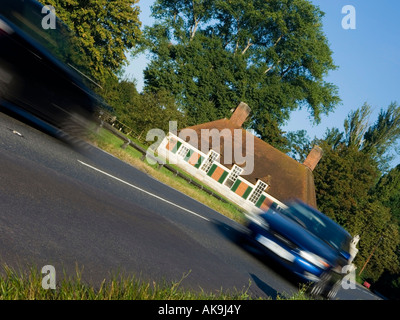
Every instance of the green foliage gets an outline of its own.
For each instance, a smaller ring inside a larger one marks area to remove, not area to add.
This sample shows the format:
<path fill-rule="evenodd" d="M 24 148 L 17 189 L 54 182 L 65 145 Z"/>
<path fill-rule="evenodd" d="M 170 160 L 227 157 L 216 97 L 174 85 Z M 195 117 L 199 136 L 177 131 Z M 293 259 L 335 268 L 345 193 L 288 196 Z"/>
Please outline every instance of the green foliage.
<path fill-rule="evenodd" d="M 288 142 L 287 146 L 285 151 L 289 154 L 288 155 L 302 163 L 303 163 L 312 148 L 310 138 L 307 134 L 307 130 L 299 130 L 294 132 L 288 132 L 285 136 Z"/>
<path fill-rule="evenodd" d="M 76 35 L 75 41 L 77 52 L 75 52 L 74 63 L 76 67 L 102 85 L 103 85 L 107 77 L 116 73 L 127 62 L 126 51 L 134 47 L 137 43 L 141 35 L 139 16 L 139 7 L 135 5 L 139 0 L 116 0 L 112 1 L 102 0 L 40 0 L 43 4 L 52 6 L 56 9 L 56 14 Z"/>
<path fill-rule="evenodd" d="M 162 129 L 166 134 L 169 130 L 169 121 L 176 121 L 179 129 L 186 127 L 186 119 L 184 114 L 178 108 L 174 98 L 164 90 L 160 90 L 156 92 L 146 92 L 139 94 L 136 89 L 135 83 L 126 79 L 119 81 L 112 77 L 108 77 L 103 95 L 108 104 L 112 106 L 115 112 L 118 122 L 129 127 L 128 132 L 136 135 L 139 139 L 144 140 L 148 131 L 152 129 Z"/>
<path fill-rule="evenodd" d="M 137 130 L 145 137 L 148 131 L 152 129 L 161 129 L 167 134 L 169 130 L 169 121 L 176 121 L 179 129 L 180 129 L 186 126 L 186 122 L 184 114 L 178 109 L 174 99 L 167 91 L 161 90 L 155 93 L 147 92 L 141 95 L 141 102 L 133 109 L 131 114 L 133 121 L 136 125 Z"/>
<path fill-rule="evenodd" d="M 392 214 L 397 221 L 400 229 L 400 164 L 391 170 L 386 174 L 381 177 L 377 185 L 372 191 L 373 194 L 377 194 L 382 202 L 386 207 L 390 208 Z"/>
<path fill-rule="evenodd" d="M 369 105 L 365 104 L 362 107 L 354 111 L 350 112 L 347 118 L 345 119 L 344 124 L 345 131 L 344 136 L 345 141 L 347 146 L 350 147 L 352 146 L 361 149 L 364 142 L 364 137 L 368 127 L 369 116 L 371 115 L 371 109 Z"/>
<path fill-rule="evenodd" d="M 388 271 L 392 273 L 396 273 L 400 272 L 398 250 L 400 243 L 400 238 L 397 224 L 393 220 L 389 209 L 383 205 L 378 199 L 373 202 L 367 204 L 358 212 L 359 218 L 359 224 L 363 225 L 360 235 L 359 253 L 355 261 L 358 266 L 360 271 L 372 253 L 372 256 L 363 272 L 362 276 L 370 279 L 373 281 L 377 281 L 384 271 Z"/>
<path fill-rule="evenodd" d="M 358 211 L 359 205 L 359 200 L 366 198 L 369 189 L 373 184 L 377 175 L 377 170 L 369 161 L 368 157 L 353 148 L 346 148 L 344 147 L 333 149 L 322 140 L 319 144 L 325 154 L 314 171 L 317 194 L 317 202 L 321 211 L 333 218 L 353 233 L 359 231 L 354 229 L 352 216 Z"/>
<path fill-rule="evenodd" d="M 399 255 L 400 237 L 399 232 L 400 166 L 382 176 L 382 168 L 387 168 L 387 159 L 386 155 L 396 144 L 400 136 L 398 126 L 392 126 L 397 120 L 400 108 L 392 103 L 386 110 L 382 110 L 378 118 L 374 124 L 370 125 L 368 121 L 372 110 L 366 103 L 361 108 L 349 113 L 344 123 L 344 132 L 340 132 L 337 128 L 328 129 L 324 139 L 315 140 L 314 144 L 320 145 L 324 152 L 324 156 L 314 171 L 318 208 L 341 224 L 353 235 L 360 234 L 359 252 L 355 261 L 360 270 L 373 252 L 363 275 L 375 281 L 386 271 L 395 272 L 400 272 L 399 263 Z"/>
<path fill-rule="evenodd" d="M 118 80 L 113 77 L 107 77 L 105 86 L 102 94 L 108 104 L 113 107 L 118 120 L 123 123 L 131 127 L 135 125 L 132 118 L 135 107 L 141 103 L 141 99 L 140 95 L 137 91 L 135 83 L 126 79 L 122 80 Z"/>
<path fill-rule="evenodd" d="M 377 120 L 374 125 L 371 126 L 365 134 L 364 151 L 373 154 L 375 158 L 384 163 L 387 163 L 394 158 L 388 152 L 397 142 L 400 136 L 400 106 L 396 103 L 392 102 L 386 110 L 381 110 Z M 388 166 L 383 166 L 381 170 L 387 170 Z"/>
<path fill-rule="evenodd" d="M 264 1 L 258 0 L 246 1 L 242 0 L 218 1 L 203 0 L 187 1 L 157 0 L 153 8 L 153 14 L 157 22 L 151 27 L 145 29 L 146 44 L 153 58 L 145 71 L 146 90 L 153 91 L 164 89 L 173 94 L 180 106 L 186 112 L 189 125 L 201 123 L 229 116 L 231 109 L 241 101 L 248 103 L 252 109 L 252 117 L 248 125 L 265 140 L 281 148 L 286 142 L 279 127 L 289 119 L 290 112 L 300 107 L 308 108 L 314 120 L 318 123 L 321 114 L 327 114 L 334 109 L 339 100 L 335 86 L 323 80 L 329 71 L 335 69 L 327 41 L 322 31 L 321 19 L 324 14 L 307 0 L 282 0 Z"/>

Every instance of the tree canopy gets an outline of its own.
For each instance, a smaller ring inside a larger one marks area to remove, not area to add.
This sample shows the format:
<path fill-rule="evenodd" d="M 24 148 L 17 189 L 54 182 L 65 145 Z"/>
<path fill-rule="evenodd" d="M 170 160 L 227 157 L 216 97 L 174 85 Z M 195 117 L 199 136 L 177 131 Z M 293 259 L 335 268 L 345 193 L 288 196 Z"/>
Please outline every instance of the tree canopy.
<path fill-rule="evenodd" d="M 391 211 L 394 217 L 398 222 L 400 230 L 400 164 L 395 167 L 396 168 L 391 169 L 388 173 L 382 176 L 372 192 L 379 195 L 380 199 L 384 205 L 391 209 Z"/>
<path fill-rule="evenodd" d="M 310 145 L 317 144 L 322 147 L 324 155 L 314 172 L 318 207 L 323 212 L 345 227 L 353 235 L 360 234 L 359 252 L 356 258 L 356 263 L 360 270 L 372 252 L 375 252 L 364 272 L 366 276 L 375 281 L 386 271 L 392 272 L 399 272 L 399 248 L 400 244 L 399 227 L 400 176 L 399 172 L 400 166 L 388 171 L 388 159 L 391 159 L 391 152 L 400 138 L 400 134 L 398 125 L 400 108 L 396 103 L 392 103 L 385 109 L 381 110 L 377 120 L 373 124 L 369 123 L 371 108 L 366 104 L 354 111 L 350 112 L 344 123 L 344 131 L 334 128 L 328 129 L 323 139 L 315 139 Z"/>
<path fill-rule="evenodd" d="M 92 77 L 95 81 L 101 84 L 105 82 L 107 77 L 115 75 L 127 61 L 126 51 L 133 48 L 136 44 L 141 35 L 139 16 L 139 7 L 135 5 L 139 0 L 116 0 L 112 1 L 102 0 L 39 0 L 45 5 L 50 5 L 54 7 L 56 15 L 71 29 L 76 36 L 76 46 L 77 50 L 75 58 L 76 67 L 88 76 Z"/>
<path fill-rule="evenodd" d="M 157 0 L 151 11 L 157 22 L 152 26 L 145 29 L 146 44 L 151 54 L 152 58 L 145 72 L 146 91 L 156 91 L 162 89 L 172 93 L 192 125 L 225 117 L 230 114 L 230 110 L 241 101 L 248 103 L 252 109 L 251 120 L 246 124 L 266 141 L 281 148 L 286 142 L 279 127 L 289 119 L 291 111 L 301 108 L 307 108 L 315 122 L 319 122 L 321 114 L 327 114 L 332 111 L 340 100 L 335 86 L 324 81 L 324 77 L 332 70 L 336 68 L 332 60 L 332 53 L 322 29 L 321 20 L 324 14 L 307 0 L 273 0 L 269 1 L 255 0 L 231 0 L 227 1 L 196 0 L 192 1 L 176 0 Z"/>

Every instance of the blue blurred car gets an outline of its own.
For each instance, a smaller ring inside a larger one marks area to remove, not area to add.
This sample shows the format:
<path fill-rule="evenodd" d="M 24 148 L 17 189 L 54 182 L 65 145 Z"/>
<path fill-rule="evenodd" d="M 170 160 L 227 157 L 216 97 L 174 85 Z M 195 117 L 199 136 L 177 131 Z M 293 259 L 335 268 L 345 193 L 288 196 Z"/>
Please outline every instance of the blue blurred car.
<path fill-rule="evenodd" d="M 349 264 L 351 236 L 348 232 L 332 220 L 317 210 L 300 201 L 289 203 L 286 209 L 272 208 L 261 214 L 247 214 L 248 221 L 247 226 L 250 231 L 249 235 L 255 244 L 286 267 L 302 280 L 311 283 L 310 293 L 316 296 L 320 295 L 326 298 L 331 299 L 335 297 L 344 276 L 343 267 Z"/>

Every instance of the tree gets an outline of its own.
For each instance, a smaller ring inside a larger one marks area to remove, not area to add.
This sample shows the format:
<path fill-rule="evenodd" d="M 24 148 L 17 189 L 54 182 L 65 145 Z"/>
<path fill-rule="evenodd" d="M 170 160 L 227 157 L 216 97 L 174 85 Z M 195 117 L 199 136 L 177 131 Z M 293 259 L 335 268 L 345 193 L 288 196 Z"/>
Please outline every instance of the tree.
<path fill-rule="evenodd" d="M 186 125 L 185 115 L 177 108 L 175 100 L 170 94 L 165 91 L 138 93 L 135 82 L 127 79 L 118 80 L 113 77 L 108 77 L 103 92 L 106 102 L 113 107 L 115 115 L 120 125 L 128 126 L 123 132 L 130 133 L 143 140 L 146 138 L 147 132 L 151 129 L 160 129 L 167 133 L 169 128 L 169 121 L 177 121 L 180 129 Z"/>
<path fill-rule="evenodd" d="M 359 272 L 366 262 L 368 262 L 367 266 L 364 270 L 362 275 L 376 282 L 385 271 L 396 273 L 400 272 L 398 250 L 400 244 L 399 227 L 391 214 L 390 210 L 378 200 L 371 196 L 368 201 L 364 201 L 365 205 L 361 207 L 357 214 L 358 216 L 355 220 L 361 227 L 358 233 L 360 236 L 359 253 L 355 261 L 359 267 Z M 370 261 L 366 260 L 371 256 Z"/>
<path fill-rule="evenodd" d="M 75 53 L 75 59 L 76 67 L 85 74 L 89 76 L 102 85 L 108 76 L 113 75 L 127 62 L 126 51 L 134 47 L 141 35 L 139 16 L 139 7 L 135 5 L 139 0 L 116 0 L 112 1 L 102 0 L 39 0 L 45 5 L 50 5 L 54 7 L 57 15 L 76 35 L 75 41 L 78 52 Z"/>
<path fill-rule="evenodd" d="M 344 127 L 345 131 L 343 137 L 345 142 L 348 147 L 354 147 L 361 150 L 365 141 L 364 138 L 369 125 L 369 118 L 371 114 L 371 107 L 365 103 L 362 107 L 354 111 L 351 111 L 347 117 L 344 122 Z"/>
<path fill-rule="evenodd" d="M 400 163 L 398 166 L 392 169 L 386 174 L 382 176 L 377 184 L 373 190 L 371 190 L 371 194 L 373 194 L 380 199 L 380 200 L 386 207 L 390 208 L 392 214 L 396 220 L 400 231 Z"/>
<path fill-rule="evenodd" d="M 327 114 L 332 111 L 339 101 L 336 86 L 325 82 L 324 78 L 329 71 L 336 68 L 332 60 L 332 54 L 322 30 L 321 18 L 324 14 L 307 0 L 273 0 L 269 1 L 255 0 L 247 1 L 243 0 L 217 1 L 205 0 L 157 0 L 152 9 L 157 22 L 151 27 L 145 29 L 146 43 L 153 58 L 145 72 L 146 91 L 155 91 L 164 89 L 172 93 L 181 107 L 186 113 L 190 125 L 209 121 L 229 116 L 231 109 L 241 101 L 248 103 L 252 109 L 251 120 L 246 124 L 266 141 L 278 147 L 283 147 L 287 140 L 282 137 L 280 126 L 289 119 L 291 111 L 301 107 L 308 108 L 315 122 L 319 122 L 321 114 Z"/>
<path fill-rule="evenodd" d="M 141 104 L 141 96 L 137 91 L 135 82 L 127 79 L 118 80 L 111 76 L 106 78 L 104 89 L 102 92 L 102 95 L 108 104 L 113 107 L 115 115 L 120 122 L 130 127 L 134 128 L 136 125 L 134 118 L 134 113 L 136 106 Z"/>
<path fill-rule="evenodd" d="M 161 129 L 167 134 L 169 130 L 169 121 L 177 121 L 178 129 L 182 129 L 186 124 L 186 120 L 184 115 L 178 108 L 173 97 L 167 91 L 159 91 L 155 93 L 146 92 L 141 95 L 141 100 L 139 104 L 132 108 L 131 116 L 140 135 L 144 140 L 149 130 L 154 129 Z"/>
<path fill-rule="evenodd" d="M 343 144 L 334 148 L 324 141 L 318 141 L 325 154 L 314 171 L 317 201 L 319 209 L 340 224 L 353 235 L 360 234 L 359 252 L 355 260 L 360 269 L 364 264 L 381 237 L 383 238 L 375 249 L 373 257 L 368 263 L 368 267 L 363 275 L 375 280 L 386 270 L 393 272 L 399 272 L 397 250 L 400 243 L 400 238 L 398 230 L 398 225 L 394 220 L 390 209 L 382 202 L 380 197 L 369 192 L 374 187 L 379 176 L 379 171 L 375 162 L 370 159 L 369 155 L 358 150 L 353 146 L 349 147 Z"/>
<path fill-rule="evenodd" d="M 370 126 L 364 136 L 365 140 L 363 151 L 367 153 L 372 153 L 375 159 L 376 159 L 382 163 L 381 170 L 386 171 L 389 167 L 384 165 L 393 159 L 393 155 L 390 154 L 390 150 L 395 146 L 400 137 L 400 107 L 395 101 L 388 106 L 386 110 L 381 109 L 380 113 L 377 120 L 374 125 Z"/>
<path fill-rule="evenodd" d="M 323 157 L 314 171 L 314 175 L 316 188 L 317 202 L 320 210 L 332 218 L 343 226 L 353 234 L 359 233 L 363 225 L 357 225 L 358 213 L 364 205 L 363 201 L 366 201 L 370 188 L 373 187 L 379 175 L 376 165 L 366 154 L 360 152 L 354 147 L 349 148 L 343 144 L 334 148 L 325 141 L 321 140 L 317 143 L 323 150 Z"/>
<path fill-rule="evenodd" d="M 371 125 L 369 121 L 370 107 L 365 103 L 360 109 L 350 112 L 344 123 L 344 132 L 340 132 L 337 128 L 327 130 L 325 138 L 313 141 L 322 147 L 325 154 L 314 171 L 318 208 L 346 228 L 352 235 L 359 234 L 361 238 L 359 245 L 359 252 L 355 262 L 360 267 L 364 265 L 373 251 L 373 255 L 364 274 L 375 282 L 385 270 L 392 272 L 399 272 L 398 258 L 398 249 L 400 244 L 399 225 L 397 218 L 400 190 L 400 176 L 398 168 L 392 169 L 389 173 L 382 176 L 382 168 L 386 168 L 385 156 L 396 144 L 399 138 L 398 127 L 387 126 L 396 122 L 399 107 L 392 103 L 386 110 L 382 110 L 376 122 Z"/>
<path fill-rule="evenodd" d="M 370 155 L 378 164 L 379 169 L 385 173 L 388 169 L 388 164 L 393 158 L 391 151 L 396 148 L 396 144 L 400 137 L 400 106 L 393 102 L 385 110 L 381 108 L 378 118 L 374 124 L 369 124 L 369 118 L 372 112 L 371 107 L 366 103 L 360 108 L 350 113 L 344 123 L 345 132 L 342 137 L 345 144 L 349 147 L 353 146 L 362 152 Z"/>
<path fill-rule="evenodd" d="M 287 154 L 301 163 L 303 163 L 307 157 L 312 148 L 310 138 L 307 134 L 307 130 L 297 130 L 299 131 L 289 132 L 285 134 L 285 138 L 287 139 L 288 143 L 284 151 L 288 153 Z"/>

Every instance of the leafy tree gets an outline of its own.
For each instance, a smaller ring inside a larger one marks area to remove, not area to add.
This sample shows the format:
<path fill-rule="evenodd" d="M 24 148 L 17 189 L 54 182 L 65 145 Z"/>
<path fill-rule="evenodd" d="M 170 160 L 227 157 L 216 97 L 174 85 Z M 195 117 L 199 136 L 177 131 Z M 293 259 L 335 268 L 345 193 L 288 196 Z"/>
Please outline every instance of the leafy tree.
<path fill-rule="evenodd" d="M 102 85 L 105 83 L 107 77 L 116 73 L 127 61 L 126 50 L 133 48 L 141 35 L 139 16 L 139 7 L 135 5 L 139 0 L 116 0 L 112 1 L 102 0 L 40 0 L 43 4 L 53 6 L 56 11 L 56 15 L 63 20 L 66 24 L 76 35 L 76 42 L 79 52 L 76 52 L 75 61 L 79 70 L 89 76 Z"/>
<path fill-rule="evenodd" d="M 366 103 L 360 108 L 350 113 L 344 123 L 345 132 L 340 136 L 338 141 L 342 140 L 348 147 L 354 147 L 364 153 L 368 154 L 378 163 L 379 169 L 384 172 L 388 170 L 388 164 L 393 158 L 392 150 L 395 149 L 397 141 L 400 137 L 400 106 L 393 102 L 388 106 L 386 110 L 382 109 L 375 123 L 371 125 L 369 119 L 372 112 L 371 107 Z"/>
<path fill-rule="evenodd" d="M 398 258 L 398 249 L 400 244 L 399 225 L 395 218 L 398 213 L 400 179 L 399 168 L 392 169 L 388 174 L 382 176 L 382 168 L 386 168 L 385 156 L 396 144 L 400 136 L 398 128 L 386 125 L 396 123 L 398 108 L 395 104 L 391 104 L 386 110 L 382 110 L 375 124 L 369 125 L 370 107 L 365 103 L 362 107 L 350 113 L 344 123 L 344 132 L 340 132 L 337 128 L 327 130 L 325 138 L 313 141 L 322 147 L 325 154 L 314 171 L 318 208 L 331 217 L 346 228 L 351 234 L 360 234 L 359 253 L 355 261 L 360 268 L 366 263 L 372 252 L 374 253 L 368 264 L 364 275 L 375 281 L 386 270 L 393 272 L 399 272 Z"/>
<path fill-rule="evenodd" d="M 169 130 L 169 121 L 176 121 L 179 129 L 187 125 L 184 114 L 179 110 L 175 102 L 175 100 L 167 91 L 159 91 L 155 93 L 147 92 L 142 94 L 140 103 L 132 109 L 132 113 L 131 115 L 141 138 L 145 139 L 148 131 L 152 129 L 161 129 L 167 134 Z"/>
<path fill-rule="evenodd" d="M 119 121 L 130 127 L 135 127 L 136 123 L 133 119 L 133 113 L 137 105 L 141 104 L 141 95 L 137 91 L 136 87 L 135 82 L 126 79 L 120 80 L 116 79 L 111 76 L 106 78 L 105 86 L 102 94 L 108 104 L 113 107 L 115 115 Z"/>
<path fill-rule="evenodd" d="M 285 138 L 287 139 L 288 143 L 284 151 L 290 156 L 300 162 L 303 163 L 312 148 L 310 138 L 307 134 L 307 130 L 300 130 L 293 132 L 289 132 L 285 134 Z"/>
<path fill-rule="evenodd" d="M 369 189 L 373 186 L 379 174 L 375 164 L 371 162 L 368 156 L 360 152 L 355 148 L 349 148 L 343 145 L 334 148 L 325 141 L 318 141 L 324 153 L 323 157 L 314 171 L 317 198 L 317 202 L 320 210 L 331 217 L 342 225 L 353 234 L 359 232 L 363 225 L 356 225 L 355 222 L 358 213 L 363 204 L 361 201 L 367 199 Z"/>
<path fill-rule="evenodd" d="M 263 139 L 278 147 L 283 147 L 287 140 L 282 137 L 281 127 L 289 118 L 291 111 L 301 107 L 308 108 L 313 119 L 318 122 L 322 114 L 327 114 L 334 109 L 339 100 L 336 86 L 323 81 L 328 72 L 336 68 L 332 60 L 332 54 L 322 30 L 321 18 L 324 14 L 307 0 L 273 0 L 269 1 L 255 0 L 248 1 L 242 0 L 217 1 L 205 0 L 157 0 L 152 9 L 156 22 L 152 27 L 145 29 L 146 43 L 153 58 L 145 71 L 146 90 L 153 91 L 164 89 L 173 94 L 180 106 L 186 113 L 190 125 L 209 121 L 229 116 L 231 109 L 241 101 L 248 103 L 252 108 L 251 121 L 247 124 Z"/>
<path fill-rule="evenodd" d="M 382 163 L 381 170 L 386 171 L 389 167 L 384 165 L 393 159 L 393 155 L 389 152 L 396 144 L 400 136 L 400 107 L 397 103 L 393 102 L 388 107 L 386 110 L 381 110 L 377 120 L 374 125 L 370 126 L 364 136 L 365 140 L 363 151 L 368 153 L 372 153 L 375 159 L 376 159 Z"/>
<path fill-rule="evenodd" d="M 363 271 L 362 275 L 376 282 L 382 274 L 386 270 L 392 273 L 396 273 L 400 272 L 398 250 L 400 243 L 400 238 L 397 224 L 394 220 L 389 208 L 385 206 L 378 200 L 371 197 L 364 204 L 357 213 L 357 217 L 354 219 L 360 227 L 359 236 L 360 234 L 359 253 L 356 258 L 356 262 L 359 267 L 359 273 L 366 262 L 369 262 Z"/>
<path fill-rule="evenodd" d="M 347 146 L 350 147 L 355 147 L 360 150 L 363 147 L 365 134 L 368 128 L 369 123 L 368 123 L 371 113 L 371 107 L 365 103 L 362 107 L 354 111 L 350 112 L 344 122 L 344 127 L 345 131 L 343 137 Z"/>
<path fill-rule="evenodd" d="M 118 121 L 115 125 L 123 125 L 128 127 L 123 131 L 144 140 L 148 131 L 153 128 L 160 129 L 167 133 L 169 128 L 169 121 L 177 121 L 179 129 L 186 126 L 185 116 L 182 112 L 178 110 L 175 100 L 172 96 L 165 91 L 139 93 L 136 88 L 135 82 L 127 79 L 117 80 L 113 77 L 108 77 L 106 83 L 103 94 L 108 104 L 112 106 L 116 117 Z"/>
<path fill-rule="evenodd" d="M 320 210 L 332 218 L 344 227 L 353 235 L 359 234 L 361 239 L 359 245 L 359 252 L 355 261 L 360 270 L 373 250 L 375 251 L 373 257 L 368 263 L 368 267 L 363 275 L 375 280 L 386 270 L 393 272 L 399 272 L 398 264 L 397 249 L 400 243 L 400 238 L 398 230 L 398 225 L 394 220 L 390 209 L 382 203 L 380 197 L 371 195 L 370 191 L 375 185 L 379 172 L 377 165 L 367 154 L 359 151 L 354 146 L 350 147 L 343 144 L 335 148 L 321 140 L 319 145 L 323 148 L 324 156 L 314 171 L 318 206 Z M 381 236 L 378 247 L 374 248 Z"/>
<path fill-rule="evenodd" d="M 391 209 L 392 214 L 397 221 L 400 229 L 400 164 L 391 170 L 386 174 L 382 176 L 376 186 L 370 193 L 374 195 L 379 198 L 382 203 L 387 207 Z"/>

